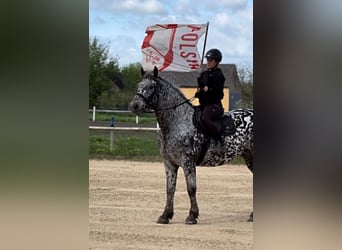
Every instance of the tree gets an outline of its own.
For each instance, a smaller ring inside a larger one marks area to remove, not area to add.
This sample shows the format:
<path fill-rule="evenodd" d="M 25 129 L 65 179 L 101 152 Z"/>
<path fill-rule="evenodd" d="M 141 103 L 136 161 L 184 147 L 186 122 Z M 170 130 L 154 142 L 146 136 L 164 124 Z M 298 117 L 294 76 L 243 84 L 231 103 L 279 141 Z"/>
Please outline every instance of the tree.
<path fill-rule="evenodd" d="M 137 83 L 140 81 L 141 77 L 141 64 L 139 63 L 132 63 L 127 66 L 123 68 L 121 72 L 123 76 L 124 80 L 124 90 L 127 91 L 131 92 L 135 92 L 137 87 Z"/>
<path fill-rule="evenodd" d="M 121 69 L 121 73 L 123 81 L 123 87 L 119 92 L 113 93 L 112 99 L 111 102 L 113 108 L 123 109 L 127 109 L 130 101 L 131 101 L 136 92 L 137 88 L 137 84 L 140 80 L 141 79 L 140 70 L 141 66 L 140 63 L 132 63 L 127 66 L 126 66 Z"/>
<path fill-rule="evenodd" d="M 239 68 L 238 73 L 241 85 L 241 100 L 236 103 L 236 107 L 239 108 L 253 108 L 253 71 L 249 67 L 245 66 Z"/>
<path fill-rule="evenodd" d="M 89 108 L 92 108 L 93 106 L 102 107 L 110 99 L 114 92 L 113 89 L 113 85 L 117 85 L 121 89 L 123 86 L 122 79 L 119 68 L 118 60 L 109 56 L 109 45 L 105 45 L 100 43 L 96 37 L 91 40 L 89 38 Z"/>

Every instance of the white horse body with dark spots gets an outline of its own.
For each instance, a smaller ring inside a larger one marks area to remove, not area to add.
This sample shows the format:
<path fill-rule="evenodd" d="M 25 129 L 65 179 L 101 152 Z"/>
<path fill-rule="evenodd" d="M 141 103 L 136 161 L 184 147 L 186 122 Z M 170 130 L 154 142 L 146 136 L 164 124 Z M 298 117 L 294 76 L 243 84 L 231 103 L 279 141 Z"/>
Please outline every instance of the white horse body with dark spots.
<path fill-rule="evenodd" d="M 153 109 L 160 127 L 160 131 L 158 135 L 158 143 L 161 154 L 164 160 L 164 165 L 166 173 L 167 190 L 167 199 L 165 208 L 163 213 L 158 219 L 157 223 L 166 224 L 172 219 L 174 212 L 173 204 L 176 185 L 178 168 L 182 166 L 186 180 L 187 189 L 191 204 L 189 214 L 185 221 L 186 224 L 196 224 L 199 213 L 196 196 L 196 163 L 200 159 L 205 139 L 205 135 L 197 130 L 193 124 L 194 107 L 185 97 L 179 89 L 172 84 L 159 77 L 157 68 L 152 72 L 145 72 L 142 70 L 143 79 L 138 85 L 137 92 L 129 106 L 131 112 L 137 115 L 142 113 L 147 109 Z M 212 140 L 204 157 L 198 164 L 200 166 L 218 166 L 228 162 L 237 156 L 242 156 L 245 160 L 248 168 L 253 172 L 253 111 L 250 109 L 239 109 L 228 112 L 237 124 L 235 134 L 225 137 L 222 152 L 215 150 L 216 142 Z M 248 219 L 253 220 L 253 211 Z"/>

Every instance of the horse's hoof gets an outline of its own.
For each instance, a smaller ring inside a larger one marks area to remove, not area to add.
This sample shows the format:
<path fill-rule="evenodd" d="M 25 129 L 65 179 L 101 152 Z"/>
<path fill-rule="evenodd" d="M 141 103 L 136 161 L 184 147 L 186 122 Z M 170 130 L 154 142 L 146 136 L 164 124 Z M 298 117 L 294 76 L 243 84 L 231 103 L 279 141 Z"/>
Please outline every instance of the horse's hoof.
<path fill-rule="evenodd" d="M 192 217 L 188 216 L 185 221 L 185 224 L 190 225 L 198 224 L 197 223 L 197 219 L 196 219 Z"/>
<path fill-rule="evenodd" d="M 163 217 L 161 215 L 156 223 L 161 224 L 168 224 L 169 223 L 169 219 L 167 218 L 165 218 Z"/>
<path fill-rule="evenodd" d="M 249 217 L 247 221 L 249 222 L 253 222 L 253 212 L 252 212 Z"/>

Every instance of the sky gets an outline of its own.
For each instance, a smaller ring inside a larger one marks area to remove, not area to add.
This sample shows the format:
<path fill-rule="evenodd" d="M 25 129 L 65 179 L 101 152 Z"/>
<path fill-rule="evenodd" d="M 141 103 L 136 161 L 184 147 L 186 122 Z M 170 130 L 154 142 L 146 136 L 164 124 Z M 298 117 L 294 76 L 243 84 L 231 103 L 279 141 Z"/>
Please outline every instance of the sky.
<path fill-rule="evenodd" d="M 142 58 L 141 45 L 145 35 L 145 31 L 147 27 L 155 24 L 168 24 L 172 23 L 183 24 L 204 24 L 209 22 L 209 26 L 205 51 L 213 48 L 217 48 L 222 52 L 223 56 L 222 63 L 231 63 L 250 68 L 253 68 L 253 0 L 222 0 L 218 1 L 208 0 L 89 0 L 89 36 L 91 40 L 95 37 L 99 39 L 100 43 L 109 45 L 109 52 L 111 57 L 117 58 L 121 68 L 131 63 L 141 62 Z M 198 50 L 200 55 L 202 55 L 204 40 L 204 34 L 198 42 Z"/>

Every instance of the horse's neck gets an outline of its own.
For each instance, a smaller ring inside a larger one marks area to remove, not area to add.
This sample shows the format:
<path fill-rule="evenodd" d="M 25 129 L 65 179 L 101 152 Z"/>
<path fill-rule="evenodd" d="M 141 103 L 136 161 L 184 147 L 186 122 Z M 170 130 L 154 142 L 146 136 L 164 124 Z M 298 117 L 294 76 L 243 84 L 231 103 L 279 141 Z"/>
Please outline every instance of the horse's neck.
<path fill-rule="evenodd" d="M 156 113 L 156 117 L 159 125 L 162 131 L 170 131 L 172 127 L 177 126 L 177 127 L 184 123 L 186 123 L 189 125 L 186 127 L 190 127 L 193 111 L 193 107 L 187 103 L 183 103 L 186 99 L 180 92 L 179 90 L 173 88 L 169 88 L 168 90 L 162 92 L 160 98 L 159 96 L 159 101 Z M 174 106 L 176 108 L 170 108 Z M 162 110 L 166 108 L 168 110 Z"/>

